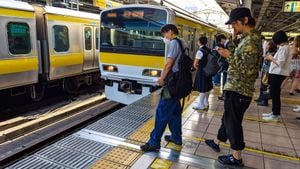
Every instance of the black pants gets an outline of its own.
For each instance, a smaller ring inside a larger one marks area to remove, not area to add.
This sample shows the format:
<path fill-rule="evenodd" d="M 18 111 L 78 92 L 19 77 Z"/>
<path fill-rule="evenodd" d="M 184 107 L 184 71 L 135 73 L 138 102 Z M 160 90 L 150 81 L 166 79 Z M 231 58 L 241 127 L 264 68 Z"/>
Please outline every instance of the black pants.
<path fill-rule="evenodd" d="M 224 114 L 223 114 L 221 127 L 219 129 L 217 137 L 220 141 L 225 142 L 229 139 L 231 147 L 234 150 L 243 150 L 245 147 L 242 124 L 244 114 L 246 110 L 249 106 L 251 102 L 252 98 L 240 94 L 236 92 L 230 91 L 224 91 L 225 96 L 224 105 Z"/>
<path fill-rule="evenodd" d="M 274 115 L 280 115 L 281 109 L 281 99 L 280 101 L 281 85 L 282 83 L 286 77 L 287 76 L 273 74 L 269 74 L 269 80 L 270 88 L 269 86 L 271 98 L 272 100 L 272 111 Z"/>

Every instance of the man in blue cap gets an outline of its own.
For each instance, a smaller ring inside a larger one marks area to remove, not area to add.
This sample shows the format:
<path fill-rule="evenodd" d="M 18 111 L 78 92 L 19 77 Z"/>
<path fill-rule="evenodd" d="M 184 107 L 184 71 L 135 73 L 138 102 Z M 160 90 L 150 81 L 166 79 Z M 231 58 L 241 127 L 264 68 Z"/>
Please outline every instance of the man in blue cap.
<path fill-rule="evenodd" d="M 225 142 L 229 140 L 231 149 L 233 149 L 233 154 L 226 155 L 218 157 L 218 161 L 223 164 L 229 165 L 242 166 L 244 165 L 242 159 L 241 152 L 245 147 L 242 124 L 244 114 L 251 102 L 254 90 L 254 86 L 259 70 L 261 62 L 262 47 L 261 46 L 261 35 L 254 29 L 255 25 L 255 21 L 251 14 L 250 10 L 247 8 L 236 8 L 231 11 L 229 20 L 224 24 L 231 24 L 235 35 L 241 35 L 238 45 L 236 43 L 234 50 L 228 50 L 220 47 L 218 51 L 220 55 L 226 58 L 229 64 L 227 80 L 224 89 L 224 113 L 222 119 L 222 123 L 219 129 L 217 137 L 213 140 L 205 140 L 206 144 L 215 151 L 220 152 L 220 148 L 219 146 L 220 142 Z"/>

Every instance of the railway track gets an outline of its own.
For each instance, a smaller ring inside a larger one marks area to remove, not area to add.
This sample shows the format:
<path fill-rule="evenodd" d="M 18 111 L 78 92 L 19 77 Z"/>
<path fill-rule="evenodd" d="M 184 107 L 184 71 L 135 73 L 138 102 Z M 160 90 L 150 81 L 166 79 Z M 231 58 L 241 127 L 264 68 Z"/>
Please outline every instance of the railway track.
<path fill-rule="evenodd" d="M 86 125 L 123 106 L 113 101 L 108 100 L 102 95 L 97 95 L 87 98 L 82 98 L 51 110 L 46 113 L 33 115 L 34 116 L 19 117 L 0 123 L 0 168 L 5 166 L 20 158 L 26 154 L 29 154 L 61 137 L 63 135 L 69 134 Z"/>

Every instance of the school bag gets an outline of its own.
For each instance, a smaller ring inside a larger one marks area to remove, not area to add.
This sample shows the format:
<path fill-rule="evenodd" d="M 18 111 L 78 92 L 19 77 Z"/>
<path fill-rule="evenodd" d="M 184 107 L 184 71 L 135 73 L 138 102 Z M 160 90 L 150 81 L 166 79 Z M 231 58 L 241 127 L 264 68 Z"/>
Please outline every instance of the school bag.
<path fill-rule="evenodd" d="M 221 67 L 220 62 L 220 58 L 217 54 L 216 52 L 218 51 L 215 50 L 210 51 L 206 52 L 207 58 L 207 62 L 203 69 L 205 73 L 205 74 L 207 77 L 216 75 L 219 71 Z"/>
<path fill-rule="evenodd" d="M 166 81 L 166 86 L 165 86 L 168 90 L 172 98 L 183 98 L 187 96 L 191 93 L 193 84 L 192 75 L 192 74 L 191 70 L 193 61 L 189 56 L 189 49 L 187 48 L 183 48 L 183 46 L 180 39 L 175 38 L 175 40 L 179 43 L 181 51 L 181 55 L 179 59 L 178 66 L 179 64 L 179 71 L 175 72 L 174 73 L 171 69 L 169 72 L 166 78 L 165 83 Z"/>

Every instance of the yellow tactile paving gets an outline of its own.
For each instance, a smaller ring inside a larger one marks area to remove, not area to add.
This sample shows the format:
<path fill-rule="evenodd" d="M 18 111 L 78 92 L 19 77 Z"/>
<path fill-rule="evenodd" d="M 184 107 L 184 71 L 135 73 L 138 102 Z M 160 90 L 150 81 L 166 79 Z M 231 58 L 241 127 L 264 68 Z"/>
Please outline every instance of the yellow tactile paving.
<path fill-rule="evenodd" d="M 171 142 L 167 144 L 166 148 L 173 149 L 171 150 L 181 151 L 182 150 L 182 146 L 177 145 Z"/>
<path fill-rule="evenodd" d="M 120 164 L 128 166 L 132 165 L 135 160 L 141 155 L 137 152 L 122 148 L 119 147 L 115 147 L 103 157 L 103 159 L 114 162 Z"/>
<path fill-rule="evenodd" d="M 172 161 L 161 159 L 160 158 L 156 158 L 150 167 L 152 169 L 169 169 L 172 165 Z"/>
<path fill-rule="evenodd" d="M 106 160 L 101 159 L 99 160 L 95 163 L 93 165 L 91 168 L 92 169 L 126 169 L 130 167 L 127 167 L 127 166 L 116 163 Z"/>
<path fill-rule="evenodd" d="M 127 139 L 132 140 L 144 143 L 148 141 L 150 133 L 151 132 L 138 131 L 134 133 Z"/>

